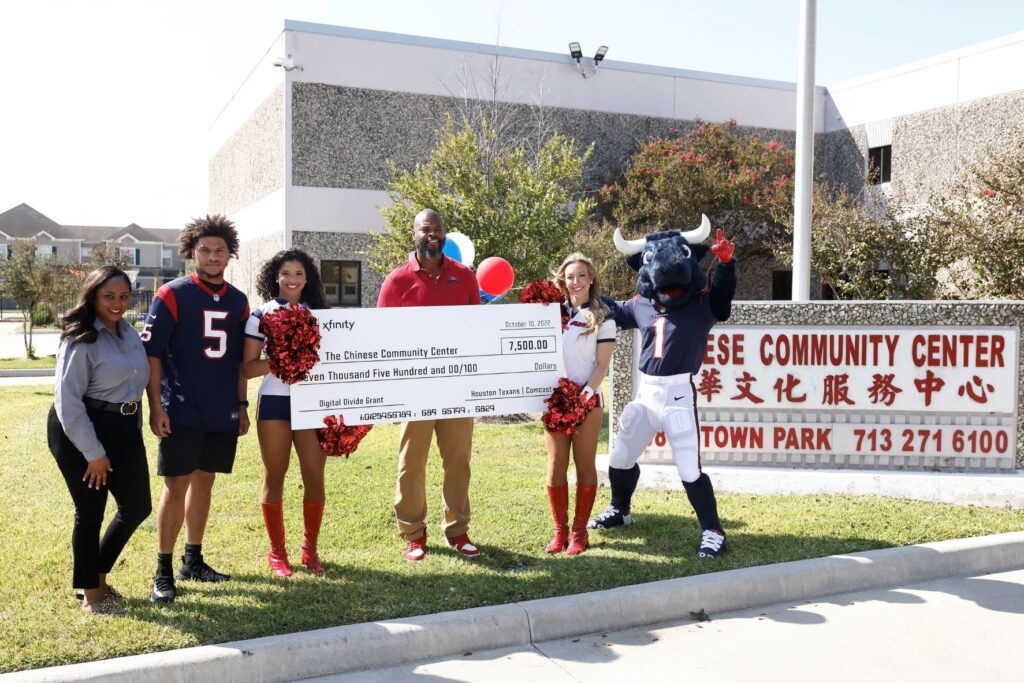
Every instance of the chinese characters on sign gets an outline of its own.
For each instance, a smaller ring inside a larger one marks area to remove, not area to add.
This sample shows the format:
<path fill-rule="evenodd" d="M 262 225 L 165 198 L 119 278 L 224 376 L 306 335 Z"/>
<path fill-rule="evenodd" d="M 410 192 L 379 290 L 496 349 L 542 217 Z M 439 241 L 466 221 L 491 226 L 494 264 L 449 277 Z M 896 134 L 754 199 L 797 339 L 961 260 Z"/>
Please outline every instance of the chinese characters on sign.
<path fill-rule="evenodd" d="M 752 328 L 719 326 L 709 335 L 703 367 L 694 379 L 699 397 L 699 407 L 875 411 L 879 410 L 952 413 L 1014 413 L 1016 400 L 1017 332 L 1012 328 Z"/>
<path fill-rule="evenodd" d="M 699 440 L 702 452 L 813 453 L 856 455 L 885 455 L 1014 457 L 1016 438 L 1018 330 L 1012 327 L 769 327 L 719 326 L 708 336 L 703 368 L 693 378 L 700 410 L 720 419 L 701 419 Z M 660 433 L 650 447 L 656 456 L 667 447 Z"/>

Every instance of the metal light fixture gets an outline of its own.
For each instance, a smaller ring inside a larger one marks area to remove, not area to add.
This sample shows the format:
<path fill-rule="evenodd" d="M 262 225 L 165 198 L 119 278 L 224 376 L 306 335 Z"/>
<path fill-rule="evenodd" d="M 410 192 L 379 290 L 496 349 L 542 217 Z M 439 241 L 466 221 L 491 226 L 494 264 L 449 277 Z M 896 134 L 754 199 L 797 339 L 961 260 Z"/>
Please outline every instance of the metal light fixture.
<path fill-rule="evenodd" d="M 291 54 L 288 54 L 284 57 L 276 58 L 273 64 L 276 67 L 280 67 L 287 71 L 298 70 L 303 72 L 303 66 L 296 64 Z"/>
<path fill-rule="evenodd" d="M 598 65 L 605 57 L 609 47 L 603 45 L 599 47 L 592 60 L 592 64 L 588 67 L 582 62 L 583 54 L 580 43 L 573 41 L 568 44 L 571 58 L 576 62 L 580 75 L 584 78 L 588 78 L 594 76 L 597 71 Z"/>

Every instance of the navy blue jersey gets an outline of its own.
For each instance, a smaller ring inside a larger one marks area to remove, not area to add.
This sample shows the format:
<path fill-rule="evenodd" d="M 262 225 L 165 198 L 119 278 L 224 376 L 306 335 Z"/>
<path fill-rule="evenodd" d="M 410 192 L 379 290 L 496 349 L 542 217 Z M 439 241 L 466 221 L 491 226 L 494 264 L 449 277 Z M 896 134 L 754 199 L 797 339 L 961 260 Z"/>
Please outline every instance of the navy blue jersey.
<path fill-rule="evenodd" d="M 631 300 L 615 303 L 613 314 L 617 326 L 623 329 L 639 329 L 641 333 L 641 349 L 638 367 L 643 374 L 654 376 L 670 376 L 686 373 L 695 374 L 700 368 L 704 357 L 708 334 L 716 322 L 727 320 L 731 311 L 731 303 L 735 290 L 735 269 L 733 265 L 717 263 L 711 288 L 692 298 L 685 304 L 677 308 L 665 308 L 653 300 L 636 296 Z"/>
<path fill-rule="evenodd" d="M 239 411 L 238 385 L 245 323 L 250 313 L 247 298 L 242 292 L 227 283 L 215 288 L 193 275 L 180 278 L 160 287 L 153 300 L 142 336 L 148 356 L 161 359 L 162 367 L 161 401 L 173 425 L 203 431 L 230 431 L 238 429 Z"/>

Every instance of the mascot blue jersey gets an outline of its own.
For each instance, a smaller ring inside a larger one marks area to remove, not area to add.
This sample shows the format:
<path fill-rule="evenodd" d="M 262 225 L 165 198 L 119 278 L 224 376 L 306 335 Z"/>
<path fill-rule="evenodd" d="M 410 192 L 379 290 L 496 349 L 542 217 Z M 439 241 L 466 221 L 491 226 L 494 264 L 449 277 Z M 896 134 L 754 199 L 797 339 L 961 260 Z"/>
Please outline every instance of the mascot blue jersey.
<path fill-rule="evenodd" d="M 201 431 L 232 431 L 238 429 L 239 410 L 238 387 L 245 321 L 250 313 L 247 298 L 243 293 L 226 282 L 218 286 L 210 285 L 193 275 L 177 279 L 160 287 L 153 301 L 141 336 L 149 356 L 160 359 L 162 364 L 161 401 L 173 425 Z"/>
<path fill-rule="evenodd" d="M 667 308 L 655 301 L 638 295 L 627 301 L 614 303 L 613 316 L 617 326 L 623 329 L 639 329 L 641 333 L 641 348 L 639 368 L 642 373 L 653 376 L 671 376 L 686 373 L 695 374 L 702 364 L 709 332 L 716 322 L 728 320 L 731 310 L 731 303 L 736 287 L 735 264 L 717 263 L 711 287 L 679 307 Z"/>

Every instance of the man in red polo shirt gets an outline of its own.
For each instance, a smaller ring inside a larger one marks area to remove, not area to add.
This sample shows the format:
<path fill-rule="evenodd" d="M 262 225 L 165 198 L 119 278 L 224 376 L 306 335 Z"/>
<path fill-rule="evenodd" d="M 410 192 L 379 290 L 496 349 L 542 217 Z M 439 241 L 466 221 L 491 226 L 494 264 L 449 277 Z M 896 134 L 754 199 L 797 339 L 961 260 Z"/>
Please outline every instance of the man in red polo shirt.
<path fill-rule="evenodd" d="M 421 561 L 426 553 L 426 461 L 432 438 L 436 432 L 444 473 L 443 489 L 444 527 L 447 544 L 465 557 L 478 557 L 479 550 L 468 537 L 470 515 L 469 490 L 473 417 L 438 420 L 427 420 L 403 423 L 400 429 L 399 469 L 395 501 L 395 508 L 399 532 L 407 544 L 405 560 Z M 408 261 L 391 272 L 384 281 L 378 300 L 378 307 L 463 305 L 480 304 L 479 286 L 472 269 L 444 256 L 445 228 L 442 217 L 433 209 L 425 209 L 415 216 L 413 227 L 414 252 L 410 254 Z"/>

